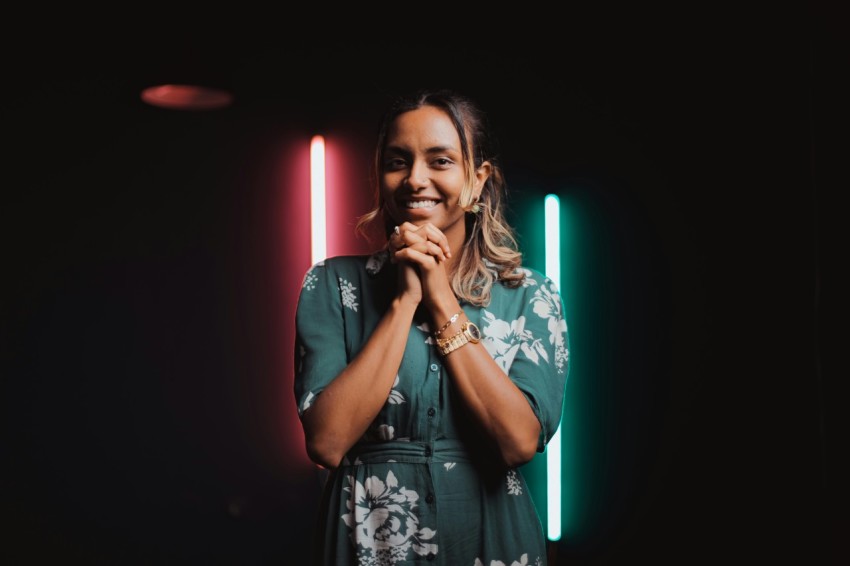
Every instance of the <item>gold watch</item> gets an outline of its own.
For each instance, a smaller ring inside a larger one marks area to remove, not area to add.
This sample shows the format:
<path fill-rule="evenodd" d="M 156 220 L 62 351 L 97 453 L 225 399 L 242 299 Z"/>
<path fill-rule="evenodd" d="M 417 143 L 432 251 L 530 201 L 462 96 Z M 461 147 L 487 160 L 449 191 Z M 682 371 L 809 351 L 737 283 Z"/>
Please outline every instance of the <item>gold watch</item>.
<path fill-rule="evenodd" d="M 461 324 L 461 330 L 457 333 L 446 339 L 437 339 L 437 344 L 441 354 L 444 356 L 453 351 L 468 343 L 479 343 L 481 336 L 479 328 L 473 323 L 467 320 Z"/>

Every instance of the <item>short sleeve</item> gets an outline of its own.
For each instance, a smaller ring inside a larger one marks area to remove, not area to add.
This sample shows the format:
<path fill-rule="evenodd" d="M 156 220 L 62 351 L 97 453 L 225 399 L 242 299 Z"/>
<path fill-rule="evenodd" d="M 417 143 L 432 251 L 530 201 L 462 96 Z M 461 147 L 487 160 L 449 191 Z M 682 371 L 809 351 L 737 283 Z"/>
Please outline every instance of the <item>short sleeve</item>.
<path fill-rule="evenodd" d="M 529 270 L 523 288 L 514 290 L 515 294 L 508 293 L 510 300 L 522 300 L 519 313 L 500 320 L 495 304 L 493 309 L 484 308 L 482 314 L 482 342 L 496 361 L 527 398 L 541 425 L 541 432 L 537 448 L 538 452 L 542 452 L 560 424 L 566 383 L 569 372 L 569 347 L 564 305 L 558 289 L 550 279 Z M 499 311 L 517 313 L 515 307 L 499 309 Z"/>
<path fill-rule="evenodd" d="M 316 397 L 347 365 L 343 326 L 342 301 L 336 277 L 326 262 L 319 262 L 310 268 L 304 278 L 296 309 L 295 371 L 294 388 L 299 418 L 310 407 Z"/>

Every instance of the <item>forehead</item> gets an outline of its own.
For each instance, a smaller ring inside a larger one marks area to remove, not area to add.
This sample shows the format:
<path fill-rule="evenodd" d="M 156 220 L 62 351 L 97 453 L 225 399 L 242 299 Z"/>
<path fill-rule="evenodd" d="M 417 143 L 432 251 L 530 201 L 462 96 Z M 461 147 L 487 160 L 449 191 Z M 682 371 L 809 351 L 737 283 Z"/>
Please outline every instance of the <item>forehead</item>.
<path fill-rule="evenodd" d="M 406 112 L 396 117 L 388 129 L 386 144 L 412 149 L 426 149 L 432 147 L 450 147 L 460 152 L 460 138 L 452 120 L 444 110 L 431 106 L 425 106 Z"/>

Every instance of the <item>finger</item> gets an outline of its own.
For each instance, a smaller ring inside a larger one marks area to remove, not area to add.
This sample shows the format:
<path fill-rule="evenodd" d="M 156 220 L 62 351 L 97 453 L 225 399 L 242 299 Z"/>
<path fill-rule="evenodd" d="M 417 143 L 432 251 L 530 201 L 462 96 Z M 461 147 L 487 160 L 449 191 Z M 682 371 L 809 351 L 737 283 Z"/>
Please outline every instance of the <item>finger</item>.
<path fill-rule="evenodd" d="M 414 250 L 431 255 L 439 261 L 445 261 L 447 257 L 442 248 L 433 242 L 425 240 L 412 246 Z"/>
<path fill-rule="evenodd" d="M 416 226 L 416 233 L 440 246 L 447 257 L 451 257 L 451 250 L 448 241 L 443 232 L 431 223 L 429 222 L 420 226 Z"/>
<path fill-rule="evenodd" d="M 411 249 L 421 253 L 427 254 L 435 258 L 439 262 L 445 261 L 447 258 L 441 247 L 427 240 L 422 241 L 408 246 L 404 249 Z"/>
<path fill-rule="evenodd" d="M 392 238 L 395 243 L 397 248 L 408 246 L 427 240 L 427 237 L 419 234 L 417 232 L 418 227 L 412 223 L 406 222 L 399 226 L 398 225 L 399 230 L 397 234 L 393 234 Z"/>
<path fill-rule="evenodd" d="M 408 262 L 427 268 L 433 267 L 437 262 L 437 258 L 426 251 L 423 251 L 414 247 L 406 247 L 395 253 L 397 261 L 402 262 Z"/>
<path fill-rule="evenodd" d="M 411 244 L 419 241 L 421 237 L 415 235 L 408 230 L 404 229 L 400 226 L 395 226 L 393 231 L 391 232 L 388 240 L 388 244 L 392 253 Z"/>

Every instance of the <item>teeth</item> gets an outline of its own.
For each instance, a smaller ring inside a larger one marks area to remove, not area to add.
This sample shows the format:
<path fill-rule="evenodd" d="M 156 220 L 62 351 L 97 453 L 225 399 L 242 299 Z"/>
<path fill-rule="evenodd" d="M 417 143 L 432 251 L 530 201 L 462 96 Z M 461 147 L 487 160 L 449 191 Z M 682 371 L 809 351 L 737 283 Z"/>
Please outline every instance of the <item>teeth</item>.
<path fill-rule="evenodd" d="M 427 201 L 409 201 L 405 202 L 406 208 L 410 208 L 414 209 L 419 208 L 429 208 L 433 207 L 437 205 L 437 201 L 429 200 Z"/>

